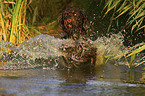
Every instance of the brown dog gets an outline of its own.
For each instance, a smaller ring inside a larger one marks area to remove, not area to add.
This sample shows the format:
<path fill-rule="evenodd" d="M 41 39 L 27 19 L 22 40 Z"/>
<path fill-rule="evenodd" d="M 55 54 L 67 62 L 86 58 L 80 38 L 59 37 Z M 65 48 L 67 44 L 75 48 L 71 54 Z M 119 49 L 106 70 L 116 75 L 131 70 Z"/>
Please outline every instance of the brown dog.
<path fill-rule="evenodd" d="M 66 9 L 60 14 L 59 19 L 59 23 L 62 28 L 62 29 L 65 33 L 64 39 L 65 38 L 70 38 L 74 40 L 75 42 L 75 44 L 71 46 L 62 46 L 63 52 L 67 53 L 67 55 L 63 56 L 63 58 L 66 64 L 68 64 L 67 68 L 78 67 L 82 65 L 94 65 L 96 60 L 96 48 L 88 41 L 86 37 L 88 36 L 86 29 L 87 23 L 86 25 L 87 20 L 86 16 L 83 10 L 82 10 L 78 8 L 71 7 Z"/>
<path fill-rule="evenodd" d="M 81 36 L 79 35 L 84 36 L 82 35 L 87 35 L 86 28 L 86 23 L 87 19 L 85 14 L 84 11 L 78 8 L 71 7 L 66 9 L 60 14 L 59 19 L 59 23 L 62 28 L 62 29 L 65 33 L 64 39 L 65 38 L 72 38 L 76 40 L 77 39 Z"/>

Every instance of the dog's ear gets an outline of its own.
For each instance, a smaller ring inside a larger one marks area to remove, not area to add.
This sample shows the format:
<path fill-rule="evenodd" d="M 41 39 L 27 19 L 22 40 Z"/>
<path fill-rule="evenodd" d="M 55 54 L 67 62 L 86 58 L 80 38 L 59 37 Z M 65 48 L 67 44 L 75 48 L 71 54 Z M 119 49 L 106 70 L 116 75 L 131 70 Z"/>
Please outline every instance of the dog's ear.
<path fill-rule="evenodd" d="M 82 17 L 82 19 L 83 23 L 82 21 L 83 27 L 86 31 L 88 27 L 87 24 L 87 17 L 84 11 L 85 10 L 80 10 L 81 15 Z"/>

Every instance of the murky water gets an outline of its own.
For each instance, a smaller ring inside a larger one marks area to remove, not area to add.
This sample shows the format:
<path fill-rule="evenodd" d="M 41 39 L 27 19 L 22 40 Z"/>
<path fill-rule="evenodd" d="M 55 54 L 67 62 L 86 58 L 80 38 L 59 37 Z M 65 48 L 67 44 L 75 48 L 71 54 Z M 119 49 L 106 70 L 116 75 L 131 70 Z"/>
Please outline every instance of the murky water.
<path fill-rule="evenodd" d="M 99 38 L 95 41 L 88 41 L 92 44 L 97 48 L 97 57 L 95 69 L 90 67 L 79 69 L 80 68 L 72 69 L 68 69 L 62 68 L 66 66 L 63 61 L 61 57 L 65 55 L 59 48 L 63 45 L 72 46 L 74 45 L 74 41 L 68 39 L 64 40 L 56 38 L 52 36 L 46 35 L 39 35 L 24 42 L 18 46 L 16 46 L 12 43 L 0 41 L 0 47 L 2 51 L 0 51 L 0 90 L 0 94 L 10 94 L 18 96 L 143 96 L 145 93 L 145 85 L 141 82 L 144 82 L 145 77 L 145 72 L 143 63 L 140 67 L 131 70 L 125 65 L 127 65 L 124 61 L 120 61 L 121 65 L 114 65 L 113 60 L 105 64 L 104 56 L 109 54 L 118 55 L 122 54 L 127 51 L 126 47 L 122 44 L 123 40 L 123 36 L 119 33 L 120 34 L 114 34 L 109 38 L 103 37 Z M 8 48 L 9 49 L 14 52 L 9 52 Z"/>
<path fill-rule="evenodd" d="M 17 70 L 2 70 L 0 71 L 1 75 L 0 82 L 0 89 L 1 87 L 0 93 L 11 94 L 19 96 L 143 96 L 144 93 L 145 95 L 145 85 L 143 84 L 138 84 L 124 83 L 123 80 L 127 80 L 130 77 L 135 76 L 131 79 L 140 79 L 142 76 L 142 72 L 137 72 L 133 71 L 132 70 L 133 74 L 128 74 L 129 70 L 122 66 L 123 67 L 117 67 L 113 65 L 111 65 L 105 66 L 107 65 L 99 67 L 100 68 L 95 70 L 97 71 L 90 72 L 90 71 L 86 72 L 85 70 L 51 70 L 37 69 Z"/>

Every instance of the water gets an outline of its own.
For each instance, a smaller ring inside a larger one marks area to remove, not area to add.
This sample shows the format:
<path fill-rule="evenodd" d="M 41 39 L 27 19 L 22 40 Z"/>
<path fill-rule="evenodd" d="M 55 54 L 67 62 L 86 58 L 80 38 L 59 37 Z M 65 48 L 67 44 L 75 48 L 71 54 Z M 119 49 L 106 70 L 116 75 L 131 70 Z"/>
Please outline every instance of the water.
<path fill-rule="evenodd" d="M 116 58 L 114 58 L 105 63 L 106 59 L 104 57 L 109 55 L 118 56 L 123 54 L 127 52 L 127 48 L 123 44 L 123 37 L 121 33 L 116 34 L 111 34 L 110 38 L 104 37 L 99 38 L 95 41 L 88 40 L 93 46 L 97 48 L 97 59 L 94 68 L 89 67 L 80 69 L 79 68 L 71 69 L 65 69 L 66 66 L 63 61 L 61 57 L 66 55 L 59 49 L 62 45 L 68 46 L 72 46 L 76 43 L 73 40 L 67 39 L 64 40 L 47 35 L 39 35 L 24 42 L 18 46 L 16 46 L 9 42 L 0 41 L 0 47 L 2 51 L 0 51 L 0 90 L 0 94 L 23 96 L 89 96 L 143 96 L 145 93 L 145 86 L 143 83 L 145 79 L 145 75 L 144 64 L 136 68 L 132 69 L 132 70 L 128 68 L 126 61 L 122 61 L 123 59 L 116 65 L 114 65 Z M 10 48 L 12 52 L 8 52 Z"/>
<path fill-rule="evenodd" d="M 42 35 L 42 34 L 32 38 L 31 38 L 27 41 L 24 42 L 18 46 L 16 46 L 13 44 L 9 42 L 0 41 L 0 46 L 2 50 L 0 54 L 0 59 L 2 63 L 1 64 L 0 69 L 21 69 L 33 68 L 41 66 L 48 66 L 48 68 L 60 67 L 57 65 L 61 65 L 59 64 L 60 62 L 62 66 L 64 63 L 61 57 L 66 55 L 66 53 L 62 52 L 60 49 L 61 46 L 72 46 L 72 48 L 75 44 L 75 42 L 73 40 L 69 39 L 63 39 L 55 38 L 52 36 L 46 35 Z M 117 33 L 119 34 L 112 34 L 110 38 L 104 37 L 106 36 L 97 39 L 96 41 L 91 41 L 89 38 L 87 42 L 88 42 L 93 46 L 97 48 L 97 56 L 96 65 L 100 65 L 104 63 L 104 56 L 107 55 L 115 55 L 113 56 L 121 55 L 127 51 L 126 47 L 123 44 L 123 37 L 121 33 Z M 84 42 L 81 38 L 79 42 Z M 9 49 L 13 52 L 8 52 L 9 50 Z"/>
<path fill-rule="evenodd" d="M 1 70 L 0 73 L 1 73 L 0 86 L 1 90 L 0 93 L 11 94 L 19 96 L 107 96 L 143 96 L 144 93 L 145 95 L 145 85 L 143 84 L 137 84 L 125 83 L 121 80 L 126 80 L 127 78 L 127 69 L 123 68 L 113 67 L 109 70 L 107 66 L 102 66 L 99 70 L 92 72 L 94 73 L 87 72 L 80 70 L 69 70 L 71 71 L 65 70 L 52 70 L 36 69 L 18 70 L 12 71 L 14 70 Z M 135 72 L 134 78 L 140 78 L 141 74 L 140 72 Z"/>

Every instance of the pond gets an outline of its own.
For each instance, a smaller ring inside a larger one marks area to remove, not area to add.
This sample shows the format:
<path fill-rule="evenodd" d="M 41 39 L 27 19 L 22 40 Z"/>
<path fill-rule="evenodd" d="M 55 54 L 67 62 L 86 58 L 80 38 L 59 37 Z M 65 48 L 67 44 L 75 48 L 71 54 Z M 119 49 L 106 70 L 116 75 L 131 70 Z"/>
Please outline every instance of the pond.
<path fill-rule="evenodd" d="M 145 74 L 144 65 L 142 65 L 136 68 L 129 69 L 125 61 L 123 60 L 120 61 L 119 64 L 114 65 L 115 59 L 109 62 L 105 63 L 105 59 L 103 58 L 107 53 L 107 55 L 112 54 L 121 54 L 127 50 L 125 46 L 123 46 L 123 37 L 121 33 L 117 34 L 111 34 L 110 38 L 104 37 L 99 38 L 94 41 L 90 41 L 97 49 L 97 56 L 96 65 L 92 68 L 93 67 L 79 68 L 69 68 L 71 69 L 63 68 L 67 65 L 61 64 L 65 62 L 63 62 L 60 56 L 64 55 L 59 49 L 62 45 L 66 45 L 70 46 L 74 44 L 73 40 L 67 39 L 62 39 L 56 38 L 52 36 L 46 35 L 39 35 L 24 42 L 16 47 L 13 43 L 1 41 L 0 42 L 1 51 L 0 56 L 0 94 L 6 96 L 4 95 L 21 96 L 107 96 L 143 96 L 145 88 L 144 79 Z M 12 52 L 8 52 L 10 48 Z M 62 66 L 59 65 L 64 65 Z"/>
<path fill-rule="evenodd" d="M 119 68 L 112 65 L 110 69 L 107 68 L 111 66 L 103 66 L 93 73 L 77 70 L 67 71 L 69 70 L 50 70 L 36 69 L 18 70 L 14 71 L 2 70 L 0 71 L 1 75 L 0 84 L 1 91 L 0 92 L 4 94 L 12 94 L 18 96 L 143 96 L 144 93 L 145 95 L 145 85 L 141 84 L 136 84 L 126 83 L 122 82 L 122 80 L 126 80 L 130 78 L 132 75 L 132 79 L 136 79 L 134 78 L 140 79 L 142 73 L 136 70 L 132 71 L 132 74 L 129 74 L 129 70 L 128 70 L 124 67 L 123 66 Z"/>

